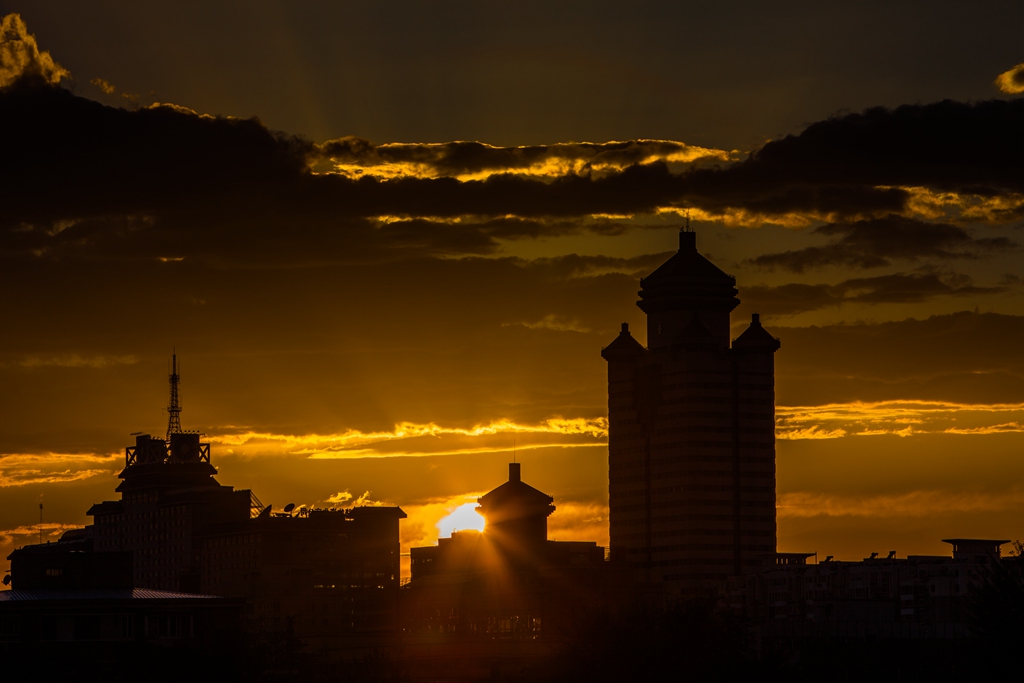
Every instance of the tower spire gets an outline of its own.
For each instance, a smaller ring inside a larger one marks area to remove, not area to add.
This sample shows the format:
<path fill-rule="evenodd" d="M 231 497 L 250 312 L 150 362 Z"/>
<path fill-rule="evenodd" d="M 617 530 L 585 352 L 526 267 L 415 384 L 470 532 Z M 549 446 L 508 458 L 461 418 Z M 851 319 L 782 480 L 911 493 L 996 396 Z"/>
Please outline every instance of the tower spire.
<path fill-rule="evenodd" d="M 168 407 L 169 419 L 167 433 L 167 439 L 170 440 L 171 435 L 181 433 L 182 431 L 180 420 L 180 415 L 181 409 L 179 401 L 178 385 L 180 378 L 177 371 L 176 352 L 172 352 L 172 368 L 169 376 L 170 392 L 170 403 Z"/>

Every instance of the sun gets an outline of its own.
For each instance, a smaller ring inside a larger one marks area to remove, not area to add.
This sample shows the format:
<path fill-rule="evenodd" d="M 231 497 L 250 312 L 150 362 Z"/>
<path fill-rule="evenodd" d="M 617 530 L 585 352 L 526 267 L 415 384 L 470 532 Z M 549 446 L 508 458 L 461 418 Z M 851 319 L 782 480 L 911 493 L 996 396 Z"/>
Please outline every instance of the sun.
<path fill-rule="evenodd" d="M 476 512 L 477 502 L 467 502 L 457 507 L 436 524 L 439 531 L 439 537 L 450 537 L 453 531 L 463 531 L 470 530 L 483 531 L 485 524 L 485 519 Z"/>

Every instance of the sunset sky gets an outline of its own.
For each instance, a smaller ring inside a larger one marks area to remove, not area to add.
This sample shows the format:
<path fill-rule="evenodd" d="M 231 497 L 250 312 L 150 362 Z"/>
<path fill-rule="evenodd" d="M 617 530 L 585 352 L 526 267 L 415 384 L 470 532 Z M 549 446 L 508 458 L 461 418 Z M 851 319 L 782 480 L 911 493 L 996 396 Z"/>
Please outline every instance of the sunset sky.
<path fill-rule="evenodd" d="M 206 433 L 221 483 L 252 489 L 265 504 L 323 506 L 372 501 L 403 506 L 402 550 L 436 541 L 439 519 L 505 480 L 514 447 L 526 481 L 556 498 L 551 537 L 607 543 L 606 366 L 600 355 L 625 320 L 645 343 L 637 282 L 671 255 L 687 211 L 702 253 L 738 280 L 734 337 L 755 312 L 782 343 L 777 359 L 778 548 L 858 560 L 872 552 L 947 553 L 949 537 L 1024 538 L 1024 45 L 1024 4 L 1006 1 L 873 3 L 505 2 L 0 2 L 0 528 L 0 554 L 38 539 L 38 502 L 44 503 L 44 540 L 85 522 L 90 504 L 112 498 L 131 432 L 165 433 L 168 365 L 174 348 L 181 363 L 182 424 Z"/>

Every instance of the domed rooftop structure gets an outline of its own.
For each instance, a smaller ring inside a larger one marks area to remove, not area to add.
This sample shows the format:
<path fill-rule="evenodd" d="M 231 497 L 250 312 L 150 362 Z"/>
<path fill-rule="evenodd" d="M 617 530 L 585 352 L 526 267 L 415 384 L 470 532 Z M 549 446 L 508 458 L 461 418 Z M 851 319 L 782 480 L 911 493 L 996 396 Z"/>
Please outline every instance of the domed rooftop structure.
<path fill-rule="evenodd" d="M 478 499 L 479 506 L 477 510 L 486 520 L 485 533 L 508 545 L 521 546 L 537 543 L 542 543 L 547 540 L 547 517 L 555 511 L 552 497 L 521 481 L 521 463 L 509 463 L 509 480 Z"/>
<path fill-rule="evenodd" d="M 697 251 L 695 232 L 683 230 L 679 234 L 679 251 L 647 277 L 640 280 L 641 285 L 639 307 L 646 313 L 667 308 L 706 309 L 731 311 L 739 304 L 735 278 L 725 273 Z"/>
<path fill-rule="evenodd" d="M 614 358 L 625 358 L 646 355 L 647 351 L 631 334 L 629 330 L 628 323 L 622 323 L 620 334 L 615 340 L 602 350 L 601 355 L 607 360 Z"/>
<path fill-rule="evenodd" d="M 766 350 L 774 352 L 779 349 L 781 345 L 780 341 L 765 330 L 761 324 L 758 313 L 753 313 L 750 326 L 733 342 L 733 348 L 740 350 Z"/>
<path fill-rule="evenodd" d="M 726 349 L 729 344 L 729 313 L 740 304 L 737 293 L 735 278 L 725 273 L 697 251 L 696 233 L 684 228 L 679 234 L 679 251 L 647 277 L 641 279 L 640 300 L 636 304 L 648 315 L 648 348 L 653 350 L 673 346 L 679 334 L 691 326 L 691 320 L 695 315 L 712 334 L 717 345 Z"/>

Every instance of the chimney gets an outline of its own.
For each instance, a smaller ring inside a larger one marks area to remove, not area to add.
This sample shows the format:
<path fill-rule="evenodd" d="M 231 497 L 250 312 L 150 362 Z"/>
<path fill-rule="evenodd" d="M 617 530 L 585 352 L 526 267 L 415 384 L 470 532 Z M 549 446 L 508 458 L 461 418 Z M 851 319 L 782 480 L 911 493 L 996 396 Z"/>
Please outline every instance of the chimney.
<path fill-rule="evenodd" d="M 521 480 L 521 463 L 509 463 L 509 481 L 520 482 Z"/>

